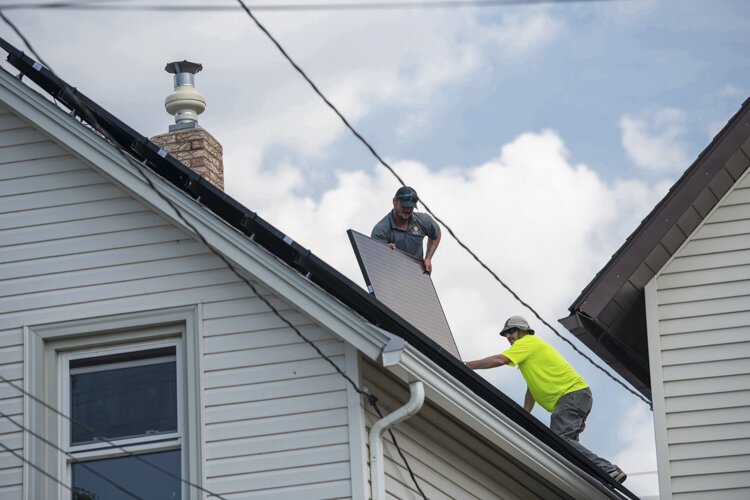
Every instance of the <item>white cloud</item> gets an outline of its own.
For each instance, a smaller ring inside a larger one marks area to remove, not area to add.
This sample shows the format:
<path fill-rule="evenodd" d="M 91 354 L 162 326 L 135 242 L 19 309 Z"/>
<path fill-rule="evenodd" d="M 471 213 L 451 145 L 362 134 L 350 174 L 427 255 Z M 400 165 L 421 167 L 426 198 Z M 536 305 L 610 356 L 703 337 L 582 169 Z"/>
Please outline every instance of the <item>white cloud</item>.
<path fill-rule="evenodd" d="M 431 170 L 423 163 L 404 161 L 390 162 L 407 183 L 416 187 L 423 199 L 503 280 L 551 321 L 564 315 L 564 309 L 624 239 L 625 235 L 663 193 L 664 186 L 652 186 L 633 181 L 609 185 L 587 166 L 571 164 L 562 139 L 553 131 L 523 134 L 502 148 L 499 157 L 480 165 Z M 290 167 L 267 174 L 252 169 L 228 184 L 229 192 L 359 283 L 363 283 L 345 232 L 350 227 L 368 235 L 372 225 L 390 209 L 390 200 L 398 185 L 382 166 L 369 171 L 337 171 L 336 184 L 318 200 L 294 194 L 297 185 L 306 181 L 302 170 Z M 501 347 L 495 331 L 506 317 L 519 311 L 520 306 L 446 234 L 435 259 L 434 281 L 464 357 L 472 358 Z M 268 186 L 275 186 L 270 196 Z"/>
<path fill-rule="evenodd" d="M 622 133 L 622 143 L 627 155 L 639 168 L 655 171 L 685 170 L 690 164 L 685 142 L 686 126 L 686 117 L 684 111 L 674 108 L 662 108 L 653 112 L 645 113 L 638 117 L 624 114 L 619 123 Z"/>
<path fill-rule="evenodd" d="M 199 119 L 204 126 L 221 139 L 227 153 L 227 168 L 269 166 L 264 160 L 270 151 L 281 150 L 297 156 L 319 158 L 338 139 L 348 132 L 248 17 L 238 12 L 206 14 L 153 13 L 153 21 L 176 29 L 154 29 L 154 24 L 141 22 L 141 13 L 122 12 L 116 16 L 88 12 L 84 26 L 78 13 L 66 11 L 46 12 L 42 15 L 21 11 L 14 15 L 23 27 L 31 27 L 35 44 L 59 74 L 140 131 L 148 136 L 164 132 L 171 119 L 163 109 L 163 99 L 171 90 L 169 76 L 161 70 L 166 62 L 185 58 L 205 64 L 197 79 L 198 88 L 207 98 L 207 112 Z M 408 11 L 334 12 L 258 13 L 259 18 L 334 104 L 355 124 L 384 105 L 399 106 L 400 115 L 391 126 L 403 138 L 430 124 L 430 109 L 440 101 L 436 98 L 447 86 L 462 84 L 495 60 L 520 62 L 521 57 L 551 44 L 563 26 L 543 9 L 530 9 L 520 14 L 502 16 L 499 24 L 485 22 L 480 9 Z M 86 42 L 92 39 L 107 40 L 107 47 Z"/>

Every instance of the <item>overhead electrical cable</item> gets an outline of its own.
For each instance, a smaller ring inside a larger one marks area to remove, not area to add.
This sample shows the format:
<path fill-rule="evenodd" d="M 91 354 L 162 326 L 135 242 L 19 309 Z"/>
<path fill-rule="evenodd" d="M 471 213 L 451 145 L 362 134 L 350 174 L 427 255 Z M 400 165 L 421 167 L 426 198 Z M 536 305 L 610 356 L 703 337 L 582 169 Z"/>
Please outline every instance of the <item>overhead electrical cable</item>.
<path fill-rule="evenodd" d="M 577 353 L 619 385 L 648 405 L 653 410 L 652 403 L 647 399 L 621 381 L 583 352 L 548 322 L 529 304 L 525 301 L 512 289 L 457 236 L 451 227 L 435 214 L 424 201 L 423 198 L 419 198 L 426 212 L 433 216 L 448 232 L 459 245 L 504 288 L 521 304 L 533 314 L 540 321 L 565 342 Z M 397 180 L 402 186 L 406 185 L 404 181 L 390 164 L 383 159 L 369 142 L 356 130 L 337 108 L 322 92 L 306 73 L 291 57 L 276 39 L 257 18 L 242 0 L 237 0 L 243 9 L 256 25 L 269 39 L 286 59 L 311 87 L 314 91 L 340 119 L 346 127 Z"/>
<path fill-rule="evenodd" d="M 2 8 L 0 8 L 0 18 L 11 28 L 27 47 L 41 64 L 50 69 L 50 67 L 39 55 L 35 50 L 31 44 L 19 29 L 4 13 Z"/>
<path fill-rule="evenodd" d="M 348 11 L 399 10 L 434 9 L 478 8 L 526 5 L 620 2 L 629 0 L 463 0 L 427 0 L 422 2 L 416 1 L 371 2 L 311 3 L 296 3 L 254 4 L 250 7 L 255 11 L 285 12 Z M 228 12 L 241 10 L 239 6 L 200 4 L 189 5 L 143 4 L 136 5 L 116 4 L 119 0 L 93 0 L 89 2 L 74 1 L 66 2 L 15 3 L 1 7 L 10 10 L 40 10 L 45 9 L 103 11 L 157 11 L 180 12 Z"/>
<path fill-rule="evenodd" d="M 4 382 L 14 388 L 22 394 L 51 411 L 65 420 L 86 431 L 92 435 L 97 441 L 105 443 L 146 465 L 182 483 L 207 493 L 209 497 L 213 496 L 223 500 L 229 500 L 224 497 L 209 490 L 195 483 L 189 481 L 156 464 L 144 459 L 140 454 L 133 452 L 104 436 L 99 435 L 96 431 L 85 424 L 75 419 L 36 396 L 17 384 L 0 374 L 0 382 Z M 65 452 L 56 445 L 53 445 L 59 450 Z M 26 431 L 36 435 L 31 430 Z M 83 461 L 78 461 L 78 463 L 83 463 Z"/>
<path fill-rule="evenodd" d="M 110 135 L 106 132 L 106 128 L 97 125 L 95 115 L 91 114 L 83 118 L 90 121 L 104 138 L 114 146 L 125 160 L 136 167 L 141 176 L 149 186 L 175 213 L 178 217 L 200 240 L 215 255 L 241 280 L 249 287 L 252 291 L 272 312 L 276 316 L 289 327 L 305 342 L 310 346 L 326 361 L 350 384 L 353 389 L 369 403 L 382 418 L 382 414 L 375 395 L 359 388 L 357 384 L 328 356 L 310 339 L 301 332 L 292 322 L 282 315 L 272 303 L 258 291 L 251 281 L 239 272 L 225 256 L 210 244 L 199 230 L 186 218 L 182 212 L 154 183 L 150 178 L 143 165 L 133 159 L 127 151 Z M 104 437 L 98 437 L 103 441 L 108 443 L 170 476 L 178 479 L 186 484 L 198 488 L 212 496 L 225 500 L 223 497 L 173 474 L 166 470 L 139 457 Z M 393 432 L 389 428 L 389 433 L 395 446 L 405 465 L 417 489 L 423 498 L 427 498 L 423 492 L 409 463 L 400 448 Z M 6 379 L 0 375 L 0 379 L 21 391 L 69 421 L 73 422 L 72 418 L 60 412 L 39 399 L 27 393 L 21 388 Z M 32 53 L 40 59 L 35 51 L 23 36 L 18 28 L 3 15 L 2 17 L 22 39 Z M 77 423 L 89 432 L 94 432 L 83 424 Z M 77 99 L 76 94 L 71 94 L 72 98 Z M 86 109 L 81 104 L 78 109 Z M 46 69 L 52 70 L 45 64 Z"/>
<path fill-rule="evenodd" d="M 20 460 L 31 467 L 55 482 L 69 491 L 73 494 L 77 493 L 73 488 L 53 475 L 44 470 L 43 468 L 32 462 L 23 456 L 7 446 L 0 441 L 0 446 L 6 451 L 10 453 Z"/>
<path fill-rule="evenodd" d="M 92 474 L 98 477 L 116 488 L 131 497 L 140 500 L 146 500 L 139 496 L 128 489 L 109 478 L 87 465 L 85 461 L 78 458 L 72 453 L 66 450 L 39 434 L 26 427 L 18 422 L 10 416 L 0 411 L 0 417 L 5 418 L 17 427 L 48 445 L 63 453 L 69 457 L 72 462 L 80 465 Z M 27 464 L 32 465 L 31 462 L 24 460 Z M 53 478 L 56 482 L 61 483 Z"/>

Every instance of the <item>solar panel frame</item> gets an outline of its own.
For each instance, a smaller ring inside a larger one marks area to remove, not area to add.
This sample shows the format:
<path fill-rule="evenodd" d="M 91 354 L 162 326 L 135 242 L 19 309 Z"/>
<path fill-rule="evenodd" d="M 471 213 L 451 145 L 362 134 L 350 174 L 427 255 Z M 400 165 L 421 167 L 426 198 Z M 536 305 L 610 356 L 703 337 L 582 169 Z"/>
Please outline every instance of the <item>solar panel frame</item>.
<path fill-rule="evenodd" d="M 383 243 L 351 229 L 347 232 L 366 284 L 368 291 L 397 314 L 439 345 L 443 349 L 460 360 L 460 354 L 430 275 L 424 272 L 422 261 L 398 249 L 394 250 Z"/>

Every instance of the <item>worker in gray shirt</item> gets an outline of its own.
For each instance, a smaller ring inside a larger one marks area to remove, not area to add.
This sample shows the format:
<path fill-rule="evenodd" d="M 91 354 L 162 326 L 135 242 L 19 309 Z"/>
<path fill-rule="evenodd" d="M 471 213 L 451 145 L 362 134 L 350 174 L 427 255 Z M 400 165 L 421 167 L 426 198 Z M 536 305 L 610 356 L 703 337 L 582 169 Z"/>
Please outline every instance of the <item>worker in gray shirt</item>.
<path fill-rule="evenodd" d="M 429 214 L 413 212 L 419 199 L 417 193 L 413 188 L 404 186 L 398 189 L 393 199 L 393 210 L 389 213 L 372 228 L 371 238 L 387 243 L 390 248 L 401 250 L 423 261 L 423 266 L 426 273 L 432 273 L 432 258 L 439 244 L 441 237 L 441 232 L 439 226 Z M 423 253 L 423 240 L 426 235 L 428 239 L 426 254 Z"/>

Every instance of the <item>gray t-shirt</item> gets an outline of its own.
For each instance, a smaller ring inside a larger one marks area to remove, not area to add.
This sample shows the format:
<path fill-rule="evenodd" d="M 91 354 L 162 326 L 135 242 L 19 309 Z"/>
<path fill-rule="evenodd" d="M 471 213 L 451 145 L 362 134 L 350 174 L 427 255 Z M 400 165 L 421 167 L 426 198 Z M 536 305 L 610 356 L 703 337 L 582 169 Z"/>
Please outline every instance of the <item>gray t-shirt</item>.
<path fill-rule="evenodd" d="M 372 238 L 386 243 L 395 243 L 397 248 L 421 260 L 424 254 L 423 245 L 423 238 L 426 236 L 433 240 L 437 238 L 440 234 L 440 229 L 438 225 L 435 221 L 429 214 L 417 212 L 413 212 L 409 219 L 409 223 L 406 230 L 402 230 L 394 225 L 391 211 L 373 227 L 371 234 Z"/>

